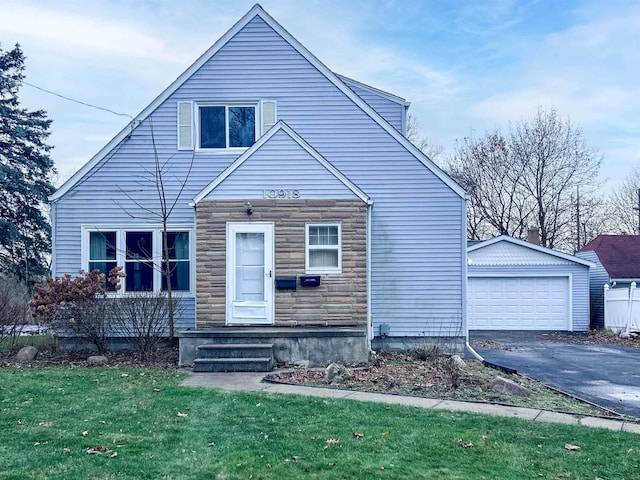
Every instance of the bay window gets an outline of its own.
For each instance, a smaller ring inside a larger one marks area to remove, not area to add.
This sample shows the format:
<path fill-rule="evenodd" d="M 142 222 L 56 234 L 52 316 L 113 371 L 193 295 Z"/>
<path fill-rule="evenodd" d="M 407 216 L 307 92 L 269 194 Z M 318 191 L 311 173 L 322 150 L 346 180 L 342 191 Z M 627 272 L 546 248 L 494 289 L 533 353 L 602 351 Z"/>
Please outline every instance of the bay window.
<path fill-rule="evenodd" d="M 162 228 L 110 228 L 83 227 L 83 268 L 88 271 L 97 270 L 106 275 L 116 266 L 120 266 L 125 276 L 121 281 L 121 292 L 149 292 L 167 289 L 167 278 L 171 281 L 172 291 L 190 293 L 192 284 L 192 249 L 190 228 L 172 229 L 167 232 L 165 245 Z M 167 246 L 169 265 L 168 271 L 163 260 L 164 246 Z M 114 287 L 107 282 L 106 287 L 108 291 L 115 291 Z"/>

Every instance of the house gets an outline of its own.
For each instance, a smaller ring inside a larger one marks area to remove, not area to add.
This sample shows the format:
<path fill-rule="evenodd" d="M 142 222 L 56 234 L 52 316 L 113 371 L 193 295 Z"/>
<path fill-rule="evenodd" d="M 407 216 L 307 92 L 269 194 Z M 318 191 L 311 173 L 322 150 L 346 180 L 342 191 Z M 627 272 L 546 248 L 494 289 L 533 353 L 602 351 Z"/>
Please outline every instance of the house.
<path fill-rule="evenodd" d="M 502 235 L 486 241 L 475 242 L 468 247 L 468 330 L 516 330 L 585 331 L 589 329 L 589 269 L 593 264 L 589 261 L 544 247 L 533 243 Z"/>
<path fill-rule="evenodd" d="M 591 273 L 590 287 L 591 303 L 591 328 L 604 328 L 605 323 L 604 314 L 604 285 L 628 288 L 632 282 L 640 282 L 640 235 L 599 235 L 579 250 L 575 255 L 594 263 Z"/>
<path fill-rule="evenodd" d="M 120 296 L 132 291 L 155 291 L 166 287 L 157 267 L 163 247 L 161 224 L 151 213 L 160 209 L 154 174 L 156 157 L 164 167 L 163 183 L 169 203 L 176 202 L 168 220 L 171 260 L 176 268 L 170 285 L 182 298 L 184 310 L 177 323 L 181 364 L 197 363 L 215 343 L 271 345 L 275 361 L 323 364 L 334 360 L 364 361 L 372 347 L 410 345 L 434 337 L 446 337 L 458 345 L 464 345 L 466 293 L 465 195 L 462 189 L 404 137 L 408 104 L 405 99 L 333 73 L 257 4 L 51 197 L 54 276 L 96 268 L 106 270 L 120 264 L 127 275 Z"/>

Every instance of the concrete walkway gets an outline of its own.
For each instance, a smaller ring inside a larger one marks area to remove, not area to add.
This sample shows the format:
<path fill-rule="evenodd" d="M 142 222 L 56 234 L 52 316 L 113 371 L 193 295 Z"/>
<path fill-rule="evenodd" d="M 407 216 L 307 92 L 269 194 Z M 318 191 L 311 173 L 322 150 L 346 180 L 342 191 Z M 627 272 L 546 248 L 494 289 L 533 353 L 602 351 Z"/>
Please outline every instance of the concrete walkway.
<path fill-rule="evenodd" d="M 277 394 L 290 394 L 329 398 L 336 398 L 367 402 L 376 402 L 389 404 L 411 406 L 428 409 L 439 409 L 516 418 L 533 421 L 558 423 L 600 428 L 604 428 L 615 431 L 622 431 L 640 434 L 640 424 L 621 420 L 615 420 L 560 413 L 531 408 L 513 407 L 490 404 L 447 400 L 365 392 L 293 385 L 266 383 L 262 381 L 264 373 L 199 373 L 187 372 L 190 376 L 180 384 L 189 387 L 216 388 L 225 390 L 256 391 Z"/>

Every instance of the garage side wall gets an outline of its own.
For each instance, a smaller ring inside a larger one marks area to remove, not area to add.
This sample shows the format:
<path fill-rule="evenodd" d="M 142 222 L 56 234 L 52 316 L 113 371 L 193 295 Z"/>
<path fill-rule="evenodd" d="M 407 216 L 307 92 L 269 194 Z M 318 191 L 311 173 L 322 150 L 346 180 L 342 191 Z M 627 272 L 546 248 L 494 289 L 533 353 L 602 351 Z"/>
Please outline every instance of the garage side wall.
<path fill-rule="evenodd" d="M 589 331 L 590 324 L 589 285 L 589 267 L 580 264 L 568 265 L 528 265 L 498 266 L 494 265 L 488 266 L 472 265 L 468 265 L 468 277 L 541 277 L 552 276 L 569 277 L 570 301 L 571 331 Z"/>

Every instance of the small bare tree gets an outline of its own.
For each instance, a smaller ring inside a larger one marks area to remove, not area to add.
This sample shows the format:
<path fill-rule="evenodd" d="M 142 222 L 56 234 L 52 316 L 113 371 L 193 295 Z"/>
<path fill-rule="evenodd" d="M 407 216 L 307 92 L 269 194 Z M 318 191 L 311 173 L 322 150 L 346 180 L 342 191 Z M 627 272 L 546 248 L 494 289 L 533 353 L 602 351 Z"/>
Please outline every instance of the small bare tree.
<path fill-rule="evenodd" d="M 147 187 L 150 182 L 154 184 L 157 197 L 157 205 L 150 207 L 138 200 L 130 193 L 120 187 L 119 190 L 140 210 L 133 212 L 117 203 L 125 213 L 133 218 L 143 217 L 148 220 L 152 220 L 161 224 L 163 241 L 161 265 L 159 267 L 166 286 L 166 292 L 168 303 L 168 333 L 170 338 L 175 338 L 175 328 L 176 304 L 174 297 L 171 279 L 176 267 L 171 262 L 170 253 L 172 248 L 169 244 L 169 222 L 172 214 L 181 198 L 191 173 L 195 157 L 195 150 L 192 154 L 187 173 L 182 179 L 175 179 L 179 187 L 173 198 L 169 193 L 167 187 L 168 180 L 171 176 L 170 164 L 175 155 L 171 155 L 165 160 L 161 161 L 155 136 L 152 117 L 148 117 L 153 158 L 153 170 L 144 170 L 143 186 Z"/>
<path fill-rule="evenodd" d="M 13 349 L 17 338 L 22 332 L 24 325 L 28 322 L 30 309 L 28 304 L 29 300 L 29 293 L 27 287 L 15 278 L 2 276 L 0 279 L 0 341 L 7 338 L 11 349 Z"/>

